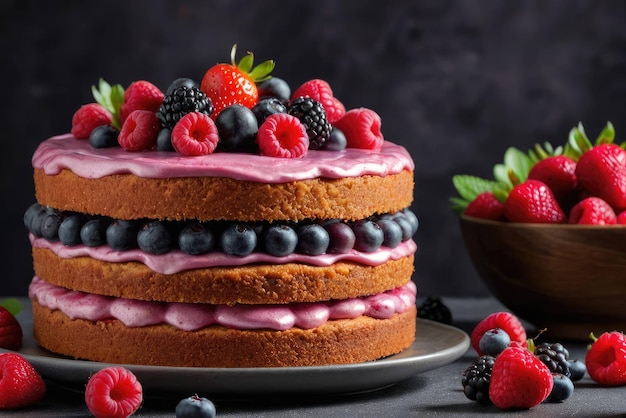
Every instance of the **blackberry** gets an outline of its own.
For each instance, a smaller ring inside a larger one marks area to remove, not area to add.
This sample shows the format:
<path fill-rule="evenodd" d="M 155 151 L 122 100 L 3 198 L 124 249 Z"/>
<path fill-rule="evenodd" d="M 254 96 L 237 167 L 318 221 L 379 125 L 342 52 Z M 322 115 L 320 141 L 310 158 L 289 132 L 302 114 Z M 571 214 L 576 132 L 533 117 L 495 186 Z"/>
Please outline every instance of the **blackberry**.
<path fill-rule="evenodd" d="M 495 357 L 488 355 L 483 355 L 477 359 L 463 372 L 462 379 L 463 390 L 466 397 L 471 400 L 476 401 L 480 404 L 486 405 L 491 403 L 489 396 L 489 390 L 491 374 L 495 360 Z"/>
<path fill-rule="evenodd" d="M 444 304 L 440 298 L 433 296 L 428 296 L 424 302 L 418 307 L 418 317 L 420 318 L 427 319 L 446 324 L 452 324 L 452 317 L 451 312 L 448 307 Z"/>
<path fill-rule="evenodd" d="M 331 126 L 327 119 L 326 113 L 321 103 L 307 97 L 298 97 L 289 104 L 288 109 L 288 114 L 297 117 L 306 128 L 309 139 L 309 149 L 320 149 L 330 137 L 331 130 Z"/>
<path fill-rule="evenodd" d="M 553 373 L 557 373 L 569 377 L 571 373 L 568 360 L 569 356 L 568 350 L 560 343 L 542 343 L 535 346 L 534 353 L 550 370 Z"/>
<path fill-rule="evenodd" d="M 157 117 L 159 118 L 163 127 L 172 129 L 181 118 L 188 113 L 195 112 L 203 113 L 210 116 L 214 109 L 214 107 L 211 101 L 204 92 L 195 87 L 190 87 L 183 85 L 173 90 L 173 92 L 165 97 L 157 113 Z"/>

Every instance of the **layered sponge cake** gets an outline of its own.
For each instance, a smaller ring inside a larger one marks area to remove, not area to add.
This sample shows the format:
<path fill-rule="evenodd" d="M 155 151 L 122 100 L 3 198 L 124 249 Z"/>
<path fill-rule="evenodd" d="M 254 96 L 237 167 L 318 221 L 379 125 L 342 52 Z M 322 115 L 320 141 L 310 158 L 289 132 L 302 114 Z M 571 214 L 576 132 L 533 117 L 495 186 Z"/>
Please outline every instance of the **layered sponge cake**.
<path fill-rule="evenodd" d="M 209 89 L 196 87 L 190 79 L 156 95 L 157 108 L 133 97 L 133 85 L 127 88 L 121 103 L 139 107 L 125 111 L 104 105 L 104 121 L 92 112 L 73 119 L 73 133 L 44 140 L 33 156 L 36 202 L 27 210 L 24 218 L 31 240 L 35 275 L 28 291 L 33 305 L 34 336 L 39 346 L 69 357 L 112 363 L 205 367 L 266 367 L 344 364 L 375 360 L 405 350 L 415 339 L 416 287 L 412 280 L 417 219 L 409 209 L 413 196 L 413 162 L 405 148 L 383 139 L 378 118 L 370 109 L 345 110 L 320 80 L 311 80 L 287 96 L 281 79 L 255 84 L 265 94 L 250 107 L 240 103 L 216 106 L 221 100 Z M 208 106 L 172 114 L 170 103 L 190 91 Z M 200 153 L 188 151 L 207 141 L 215 143 Z M 103 142 L 101 130 L 117 139 Z"/>

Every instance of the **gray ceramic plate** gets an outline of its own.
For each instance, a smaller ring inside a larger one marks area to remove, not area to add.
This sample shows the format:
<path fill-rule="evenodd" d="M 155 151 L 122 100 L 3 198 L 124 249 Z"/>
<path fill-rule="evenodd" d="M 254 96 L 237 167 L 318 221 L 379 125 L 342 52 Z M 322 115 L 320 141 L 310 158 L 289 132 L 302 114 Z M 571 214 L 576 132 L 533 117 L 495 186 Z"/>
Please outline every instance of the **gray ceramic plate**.
<path fill-rule="evenodd" d="M 385 388 L 420 373 L 449 364 L 464 354 L 469 346 L 469 336 L 459 329 L 430 321 L 417 319 L 416 341 L 407 349 L 396 355 L 376 361 L 347 365 L 275 368 L 191 368 L 124 365 L 138 377 L 147 393 L 165 393 L 169 392 L 204 393 L 226 396 L 249 396 L 286 394 L 327 395 L 339 395 L 371 391 Z M 111 364 L 70 359 L 56 355 L 37 346 L 32 338 L 32 323 L 30 305 L 26 304 L 24 310 L 18 317 L 24 332 L 23 348 L 18 352 L 29 360 L 42 376 L 70 387 L 83 388 L 92 373 Z"/>

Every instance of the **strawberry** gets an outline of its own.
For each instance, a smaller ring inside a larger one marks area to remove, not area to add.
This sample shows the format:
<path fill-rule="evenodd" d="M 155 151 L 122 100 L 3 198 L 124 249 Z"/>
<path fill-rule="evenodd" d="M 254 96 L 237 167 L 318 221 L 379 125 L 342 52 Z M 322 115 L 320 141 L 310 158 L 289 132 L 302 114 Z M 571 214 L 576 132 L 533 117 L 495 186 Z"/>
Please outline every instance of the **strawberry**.
<path fill-rule="evenodd" d="M 34 404 L 43 398 L 46 391 L 46 387 L 42 378 L 28 361 L 23 357 L 14 353 L 2 353 L 0 356 L 0 409 L 12 409 L 19 408 Z"/>
<path fill-rule="evenodd" d="M 465 215 L 479 218 L 498 221 L 504 219 L 504 207 L 503 203 L 496 199 L 492 192 L 482 192 L 474 200 L 470 202 L 464 211 Z"/>
<path fill-rule="evenodd" d="M 575 173 L 576 167 L 576 163 L 573 159 L 563 155 L 550 156 L 536 163 L 530 170 L 527 178 L 541 181 L 547 185 L 553 193 L 557 201 L 562 208 L 571 208 L 576 198 L 577 179 Z"/>
<path fill-rule="evenodd" d="M 0 306 L 0 347 L 6 349 L 15 351 L 21 349 L 23 333 L 20 325 L 13 314 L 2 306 Z"/>
<path fill-rule="evenodd" d="M 501 409 L 529 409 L 543 402 L 549 395 L 553 386 L 553 377 L 548 367 L 526 348 L 512 346 L 507 348 L 496 357 L 492 370 L 489 391 L 489 397 L 495 406 Z"/>
<path fill-rule="evenodd" d="M 284 113 L 278 113 L 269 116 L 260 127 L 257 136 L 257 140 L 261 155 L 286 158 L 300 158 L 305 156 L 309 147 L 309 139 L 306 129 L 297 117 Z"/>
<path fill-rule="evenodd" d="M 319 79 L 314 79 L 306 82 L 296 89 L 291 96 L 291 101 L 299 97 L 309 97 L 321 103 L 326 113 L 328 122 L 333 124 L 341 118 L 345 113 L 345 107 L 338 99 L 334 97 L 331 87 L 326 81 Z"/>
<path fill-rule="evenodd" d="M 207 155 L 213 153 L 219 141 L 218 130 L 212 119 L 207 114 L 196 112 L 190 112 L 182 117 L 177 123 L 171 133 L 171 142 L 174 149 L 181 154 L 190 156 Z"/>
<path fill-rule="evenodd" d="M 95 103 L 91 103 L 82 106 L 75 112 L 72 118 L 72 125 L 71 132 L 74 137 L 78 139 L 87 139 L 96 127 L 104 125 L 110 125 L 112 122 L 112 116 L 109 111 L 99 104 Z"/>
<path fill-rule="evenodd" d="M 612 225 L 616 223 L 616 215 L 610 205 L 603 200 L 597 197 L 588 197 L 575 205 L 571 210 L 569 216 L 569 224 Z"/>
<path fill-rule="evenodd" d="M 211 101 L 214 107 L 214 111 L 211 115 L 211 119 L 215 120 L 221 111 L 228 106 L 235 104 L 240 104 L 248 108 L 252 108 L 258 101 L 258 89 L 256 83 L 270 79 L 270 74 L 274 67 L 274 62 L 270 60 L 264 62 L 253 68 L 254 55 L 250 52 L 241 59 L 239 63 L 235 63 L 236 51 L 236 45 L 234 45 L 231 51 L 231 64 L 221 63 L 209 68 L 201 80 L 200 88 L 207 96 Z"/>
<path fill-rule="evenodd" d="M 148 81 L 140 80 L 132 83 L 130 85 L 124 92 L 124 100 L 121 106 L 120 117 L 122 125 L 123 125 L 130 114 L 136 110 L 147 110 L 156 113 L 162 103 L 164 98 L 164 93 L 157 87 Z"/>
<path fill-rule="evenodd" d="M 599 197 L 606 201 L 617 213 L 626 210 L 626 151 L 615 144 L 603 144 L 595 146 L 582 154 L 578 162 L 576 169 L 576 174 L 579 183 L 583 190 L 590 195 Z"/>
<path fill-rule="evenodd" d="M 509 335 L 511 342 L 518 343 L 523 347 L 525 346 L 527 337 L 524 327 L 518 318 L 510 312 L 497 312 L 489 315 L 476 325 L 471 334 L 471 345 L 479 355 L 483 355 L 479 347 L 480 340 L 487 331 L 494 329 L 501 329 Z"/>
<path fill-rule="evenodd" d="M 504 212 L 506 219 L 513 222 L 534 223 L 563 223 L 567 221 L 565 214 L 558 204 L 552 192 L 545 183 L 537 180 L 528 180 L 513 187 L 504 204 Z"/>
<path fill-rule="evenodd" d="M 134 110 L 128 117 L 124 123 L 118 137 L 118 141 L 121 147 L 128 151 L 137 151 L 150 149 L 156 146 L 157 137 L 161 129 L 161 125 L 159 120 L 154 112 L 146 110 Z"/>
<path fill-rule="evenodd" d="M 111 366 L 100 370 L 90 377 L 85 390 L 85 401 L 90 412 L 97 418 L 124 418 L 129 416 L 139 409 L 143 401 L 143 390 L 141 385 L 134 374 L 129 370 L 120 366 Z"/>
<path fill-rule="evenodd" d="M 623 211 L 618 214 L 617 215 L 616 219 L 616 223 L 620 225 L 626 225 L 626 211 Z"/>
<path fill-rule="evenodd" d="M 614 331 L 601 334 L 596 340 L 595 336 L 591 335 L 592 340 L 594 340 L 586 354 L 585 362 L 589 375 L 593 380 L 602 385 L 613 386 L 626 385 L 626 337 L 623 333 Z"/>
<path fill-rule="evenodd" d="M 336 121 L 334 126 L 343 132 L 347 141 L 347 147 L 352 148 L 372 149 L 373 150 L 379 149 L 383 146 L 384 138 L 381 129 L 381 119 L 379 115 L 372 110 L 366 108 L 350 109 L 340 119 Z"/>

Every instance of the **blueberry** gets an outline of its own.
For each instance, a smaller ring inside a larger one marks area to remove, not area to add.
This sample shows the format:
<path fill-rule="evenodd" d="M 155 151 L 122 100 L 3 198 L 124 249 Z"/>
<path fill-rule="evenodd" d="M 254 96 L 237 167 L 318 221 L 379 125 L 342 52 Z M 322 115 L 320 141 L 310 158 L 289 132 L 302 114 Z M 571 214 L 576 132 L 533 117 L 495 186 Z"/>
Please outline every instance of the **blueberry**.
<path fill-rule="evenodd" d="M 401 241 L 403 236 L 401 227 L 395 222 L 391 220 L 385 219 L 381 219 L 375 223 L 381 228 L 383 232 L 384 238 L 382 245 L 383 245 L 389 248 L 394 248 L 399 245 Z"/>
<path fill-rule="evenodd" d="M 165 96 L 166 95 L 170 95 L 175 90 L 180 87 L 184 86 L 189 88 L 196 87 L 194 88 L 199 88 L 199 86 L 198 82 L 192 79 L 188 78 L 178 78 L 171 83 L 166 90 Z"/>
<path fill-rule="evenodd" d="M 295 230 L 288 225 L 280 224 L 274 224 L 267 227 L 263 234 L 263 242 L 265 249 L 265 251 L 274 256 L 285 256 L 293 253 L 298 243 L 298 236 Z"/>
<path fill-rule="evenodd" d="M 547 402 L 558 403 L 562 402 L 567 399 L 573 394 L 574 390 L 574 385 L 570 378 L 564 375 L 557 373 L 552 373 L 553 381 L 554 382 L 552 390 L 546 400 Z"/>
<path fill-rule="evenodd" d="M 32 232 L 31 228 L 32 226 L 32 222 L 34 218 L 43 208 L 39 203 L 32 203 L 27 209 L 24 214 L 23 219 L 24 226 L 26 227 L 29 232 Z"/>
<path fill-rule="evenodd" d="M 162 128 L 159 132 L 157 138 L 157 150 L 162 151 L 175 151 L 171 141 L 171 130 L 167 128 Z"/>
<path fill-rule="evenodd" d="M 140 249 L 148 253 L 157 255 L 169 252 L 172 248 L 173 242 L 171 233 L 165 224 L 159 221 L 152 221 L 143 225 L 137 235 L 137 242 Z"/>
<path fill-rule="evenodd" d="M 251 109 L 255 116 L 259 127 L 270 115 L 280 113 L 287 113 L 287 108 L 281 101 L 277 99 L 272 97 L 268 97 L 261 100 Z"/>
<path fill-rule="evenodd" d="M 419 221 L 417 217 L 414 212 L 412 212 L 409 208 L 405 208 L 402 212 L 411 225 L 412 227 L 412 235 L 415 235 L 419 227 Z"/>
<path fill-rule="evenodd" d="M 329 253 L 341 254 L 347 252 L 353 248 L 355 244 L 355 236 L 354 232 L 350 227 L 350 226 L 342 222 L 334 222 L 326 225 L 325 228 L 329 235 L 329 245 L 327 251 Z"/>
<path fill-rule="evenodd" d="M 119 251 L 126 251 L 132 249 L 137 248 L 138 244 L 137 245 L 138 222 L 133 220 L 115 220 L 106 228 L 106 240 L 109 247 L 114 250 Z"/>
<path fill-rule="evenodd" d="M 215 245 L 215 238 L 210 228 L 200 223 L 194 222 L 184 227 L 179 234 L 178 241 L 180 249 L 187 254 L 196 255 L 204 254 L 212 251 Z"/>
<path fill-rule="evenodd" d="M 374 252 L 381 246 L 384 240 L 384 234 L 382 229 L 375 222 L 368 220 L 362 220 L 352 224 L 352 228 L 355 234 L 356 241 L 355 244 L 355 249 L 362 252 Z"/>
<path fill-rule="evenodd" d="M 82 227 L 85 222 L 84 216 L 77 214 L 76 214 L 65 217 L 59 226 L 58 233 L 59 239 L 64 245 L 69 246 L 74 246 L 78 245 L 82 243 L 81 236 L 81 231 Z"/>
<path fill-rule="evenodd" d="M 284 80 L 277 77 L 273 77 L 268 80 L 262 82 L 258 84 L 258 95 L 260 99 L 271 97 L 279 100 L 284 103 L 286 103 L 289 101 L 291 94 L 291 90 L 289 84 Z"/>
<path fill-rule="evenodd" d="M 254 113 L 249 109 L 239 104 L 235 104 L 227 107 L 219 113 L 215 121 L 220 140 L 220 147 L 226 151 L 233 152 L 255 152 L 257 148 L 256 137 L 258 130 L 258 124 Z"/>
<path fill-rule="evenodd" d="M 243 223 L 231 223 L 224 228 L 220 240 L 220 245 L 222 251 L 228 255 L 242 256 L 249 255 L 255 249 L 257 242 L 257 236 L 254 230 L 250 225 Z"/>
<path fill-rule="evenodd" d="M 327 141 L 323 145 L 322 149 L 330 151 L 339 151 L 344 150 L 347 146 L 347 140 L 343 132 L 337 128 L 333 128 Z"/>
<path fill-rule="evenodd" d="M 407 241 L 413 237 L 413 227 L 411 223 L 403 213 L 399 212 L 399 213 L 393 215 L 392 217 L 393 221 L 397 223 L 400 227 L 402 231 L 402 242 Z"/>
<path fill-rule="evenodd" d="M 502 352 L 506 348 L 510 345 L 511 340 L 509 334 L 503 330 L 499 328 L 494 328 L 486 331 L 480 339 L 479 344 L 479 348 L 482 353 L 489 355 L 496 356 Z"/>
<path fill-rule="evenodd" d="M 51 209 L 43 206 L 40 206 L 38 210 L 35 212 L 30 221 L 30 227 L 29 229 L 32 234 L 39 238 L 43 237 L 42 236 L 42 226 L 43 222 L 47 215 L 51 213 Z"/>
<path fill-rule="evenodd" d="M 216 408 L 213 402 L 206 398 L 195 395 L 180 401 L 177 405 L 175 411 L 175 418 L 214 418 L 216 415 Z"/>
<path fill-rule="evenodd" d="M 83 225 L 80 231 L 80 236 L 82 243 L 86 246 L 90 247 L 94 247 L 102 245 L 106 243 L 106 233 L 107 223 L 104 219 L 100 218 L 96 218 L 88 221 Z"/>
<path fill-rule="evenodd" d="M 119 146 L 118 137 L 119 131 L 110 125 L 102 125 L 93 129 L 89 137 L 89 141 L 90 145 L 94 148 L 106 148 Z"/>
<path fill-rule="evenodd" d="M 44 217 L 41 226 L 41 233 L 42 237 L 51 242 L 58 241 L 59 237 L 58 233 L 59 227 L 63 220 L 63 216 L 60 212 L 56 211 L 51 211 Z"/>
<path fill-rule="evenodd" d="M 581 361 L 577 360 L 569 360 L 570 379 L 573 381 L 577 381 L 582 379 L 587 371 L 585 363 Z"/>
<path fill-rule="evenodd" d="M 322 254 L 327 251 L 330 241 L 329 234 L 323 226 L 316 224 L 301 225 L 297 230 L 298 240 L 297 251 L 302 254 L 311 255 L 313 256 Z"/>

